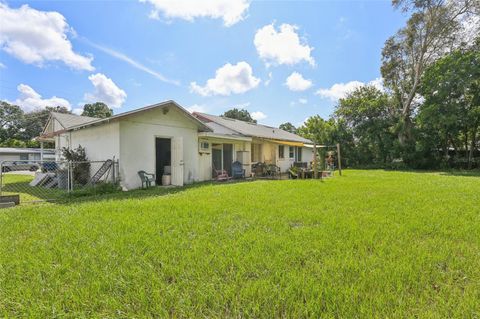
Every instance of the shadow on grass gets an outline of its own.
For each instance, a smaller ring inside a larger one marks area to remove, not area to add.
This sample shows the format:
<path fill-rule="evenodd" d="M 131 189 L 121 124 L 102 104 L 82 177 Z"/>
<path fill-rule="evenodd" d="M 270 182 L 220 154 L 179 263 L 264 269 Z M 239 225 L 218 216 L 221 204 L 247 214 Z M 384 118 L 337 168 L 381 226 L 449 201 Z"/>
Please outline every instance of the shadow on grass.
<path fill-rule="evenodd" d="M 398 172 L 413 173 L 417 173 L 421 174 L 423 173 L 434 174 L 438 174 L 444 176 L 453 176 L 474 177 L 480 177 L 480 170 L 476 169 L 472 170 L 425 170 L 405 169 L 383 169 L 384 171 L 389 172 Z"/>
<path fill-rule="evenodd" d="M 229 185 L 250 182 L 254 180 L 230 180 L 232 181 L 221 182 L 213 181 L 197 182 L 180 187 L 170 186 L 167 187 L 163 186 L 156 186 L 145 189 L 139 189 L 127 191 L 123 191 L 119 190 L 108 193 L 100 192 L 96 195 L 94 188 L 90 194 L 80 195 L 75 193 L 75 192 L 65 195 L 54 201 L 55 204 L 60 204 L 67 205 L 88 202 L 98 202 L 112 200 L 123 200 L 144 198 L 165 196 L 167 195 L 179 193 L 192 189 L 200 188 L 215 185 Z"/>

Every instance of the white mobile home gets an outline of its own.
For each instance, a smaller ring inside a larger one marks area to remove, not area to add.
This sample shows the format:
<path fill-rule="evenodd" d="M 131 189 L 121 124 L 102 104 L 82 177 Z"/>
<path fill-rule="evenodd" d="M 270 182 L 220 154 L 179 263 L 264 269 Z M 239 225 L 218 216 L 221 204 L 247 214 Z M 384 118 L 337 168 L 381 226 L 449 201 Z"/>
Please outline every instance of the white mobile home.
<path fill-rule="evenodd" d="M 0 162 L 7 161 L 30 161 L 51 160 L 55 160 L 55 154 L 53 149 L 28 148 L 14 148 L 6 147 L 4 148 L 0 148 Z"/>
<path fill-rule="evenodd" d="M 275 128 L 199 113 L 191 114 L 172 100 L 123 113 L 104 119 L 95 119 L 89 118 L 76 125 L 56 131 L 50 120 L 41 138 L 54 140 L 58 150 L 62 147 L 75 148 L 80 145 L 85 148 L 89 160 L 103 160 L 115 158 L 119 160 L 119 169 L 121 184 L 124 189 L 133 189 L 142 186 L 137 172 L 142 170 L 156 174 L 158 183 L 166 170 L 171 170 L 172 185 L 179 185 L 212 179 L 214 169 L 223 169 L 230 173 L 232 162 L 237 161 L 243 164 L 248 176 L 252 162 L 264 162 L 278 165 L 283 170 L 288 169 L 294 161 L 311 161 L 312 157 L 311 149 L 302 146 L 310 141 L 294 134 Z M 52 122 L 56 117 L 52 116 Z"/>

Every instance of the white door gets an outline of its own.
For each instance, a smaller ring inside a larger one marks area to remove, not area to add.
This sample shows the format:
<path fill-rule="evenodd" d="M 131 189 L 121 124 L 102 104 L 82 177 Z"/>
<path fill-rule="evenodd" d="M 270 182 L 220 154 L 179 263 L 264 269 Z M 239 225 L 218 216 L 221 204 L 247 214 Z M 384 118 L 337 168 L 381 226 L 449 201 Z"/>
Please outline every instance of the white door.
<path fill-rule="evenodd" d="M 184 178 L 184 172 L 183 149 L 183 137 L 173 137 L 172 140 L 172 185 L 183 186 Z"/>

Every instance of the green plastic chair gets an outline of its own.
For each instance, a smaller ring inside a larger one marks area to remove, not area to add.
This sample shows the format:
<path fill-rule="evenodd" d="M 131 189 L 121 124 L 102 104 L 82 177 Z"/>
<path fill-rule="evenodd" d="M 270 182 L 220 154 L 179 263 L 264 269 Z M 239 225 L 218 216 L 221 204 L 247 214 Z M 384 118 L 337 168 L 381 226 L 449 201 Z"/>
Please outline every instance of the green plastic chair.
<path fill-rule="evenodd" d="M 155 183 L 155 174 L 148 173 L 142 170 L 143 171 L 138 171 L 138 174 L 141 180 L 142 184 L 142 189 L 151 187 L 153 182 L 154 185 Z"/>

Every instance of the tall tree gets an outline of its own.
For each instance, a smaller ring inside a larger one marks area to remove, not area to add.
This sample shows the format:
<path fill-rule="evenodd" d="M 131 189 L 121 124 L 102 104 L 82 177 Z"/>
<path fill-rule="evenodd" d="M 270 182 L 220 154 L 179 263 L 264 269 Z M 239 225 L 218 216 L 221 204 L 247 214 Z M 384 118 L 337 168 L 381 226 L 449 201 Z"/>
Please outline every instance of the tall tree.
<path fill-rule="evenodd" d="M 463 30 L 463 22 L 471 15 L 476 14 L 474 10 L 476 5 L 475 0 L 392 0 L 394 7 L 403 11 L 411 13 L 411 17 L 407 20 L 407 25 L 387 40 L 382 52 L 382 64 L 381 71 L 385 84 L 392 92 L 397 102 L 400 122 L 398 133 L 399 142 L 403 145 L 413 144 L 412 115 L 419 101 L 418 96 L 420 81 L 426 67 L 447 52 L 455 45 Z"/>
<path fill-rule="evenodd" d="M 418 121 L 431 144 L 430 151 L 435 153 L 435 150 L 442 149 L 444 158 L 448 161 L 449 148 L 453 147 L 458 153 L 459 148 L 467 152 L 468 169 L 472 167 L 474 152 L 478 149 L 477 144 L 479 140 L 480 128 L 480 51 L 477 47 L 466 51 L 458 50 L 442 58 L 426 69 L 425 74 L 422 80 L 421 92 L 426 100 L 419 109 Z"/>
<path fill-rule="evenodd" d="M 0 140 L 5 141 L 9 139 L 14 139 L 19 137 L 19 134 L 23 126 L 24 112 L 19 106 L 10 104 L 4 101 L 0 101 Z"/>
<path fill-rule="evenodd" d="M 315 142 L 319 145 L 327 146 L 319 148 L 320 159 L 324 158 L 328 151 L 335 150 L 337 142 L 341 145 L 342 151 L 342 163 L 346 166 L 358 163 L 358 159 L 354 145 L 353 136 L 350 129 L 346 125 L 344 120 L 335 118 L 331 118 L 327 120 L 323 119 L 318 114 L 307 119 L 302 126 L 297 129 L 297 134 L 298 134 Z"/>
<path fill-rule="evenodd" d="M 381 162 L 385 164 L 391 159 L 392 155 L 394 136 L 391 131 L 395 121 L 390 101 L 388 95 L 373 86 L 363 86 L 350 93 L 344 98 L 340 99 L 334 115 L 340 119 L 344 120 L 346 125 L 351 129 L 355 137 L 358 149 L 363 152 L 364 160 L 370 162 Z"/>
<path fill-rule="evenodd" d="M 279 128 L 288 132 L 290 132 L 296 134 L 297 129 L 296 128 L 292 123 L 288 122 L 280 124 Z"/>
<path fill-rule="evenodd" d="M 248 111 L 244 109 L 240 109 L 234 108 L 232 109 L 227 111 L 222 115 L 225 117 L 253 123 L 257 123 L 257 121 L 253 119 Z"/>
<path fill-rule="evenodd" d="M 89 104 L 85 104 L 84 107 L 83 111 L 81 115 L 86 116 L 98 118 L 104 118 L 111 117 L 113 114 L 113 110 L 106 105 L 105 103 L 101 102 L 95 102 L 97 103 Z"/>

